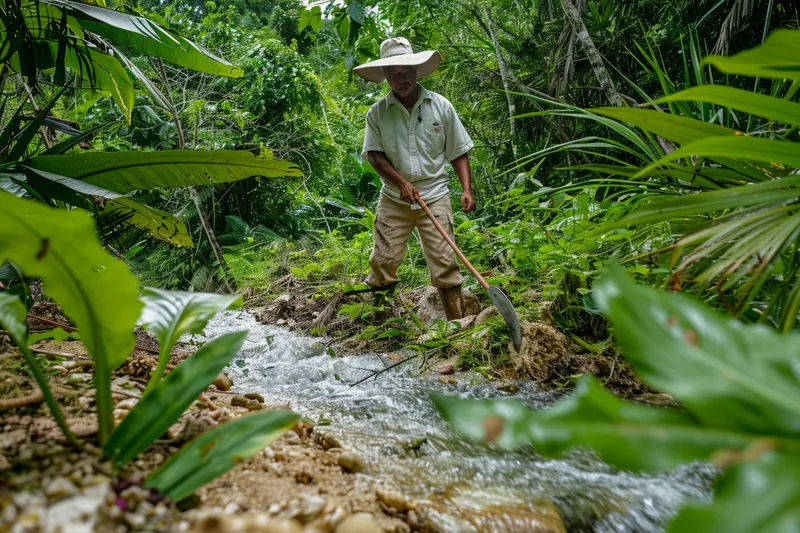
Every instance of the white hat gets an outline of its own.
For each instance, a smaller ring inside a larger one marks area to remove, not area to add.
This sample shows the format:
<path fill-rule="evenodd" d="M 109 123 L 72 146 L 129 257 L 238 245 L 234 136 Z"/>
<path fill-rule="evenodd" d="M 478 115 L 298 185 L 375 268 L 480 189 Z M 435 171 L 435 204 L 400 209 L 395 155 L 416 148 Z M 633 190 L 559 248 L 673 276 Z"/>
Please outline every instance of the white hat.
<path fill-rule="evenodd" d="M 432 73 L 438 66 L 441 60 L 440 53 L 432 50 L 414 53 L 408 40 L 401 37 L 394 37 L 383 41 L 380 48 L 381 59 L 366 63 L 354 68 L 354 72 L 370 82 L 382 83 L 385 78 L 382 68 L 392 66 L 417 66 L 417 79 L 420 79 Z"/>

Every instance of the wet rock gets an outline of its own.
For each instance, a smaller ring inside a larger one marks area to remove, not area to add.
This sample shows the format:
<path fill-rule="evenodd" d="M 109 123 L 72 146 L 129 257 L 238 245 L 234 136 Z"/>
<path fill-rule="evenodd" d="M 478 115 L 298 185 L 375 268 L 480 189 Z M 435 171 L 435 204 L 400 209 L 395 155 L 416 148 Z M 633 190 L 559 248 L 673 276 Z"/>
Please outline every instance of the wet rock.
<path fill-rule="evenodd" d="M 451 375 L 455 373 L 455 368 L 452 364 L 448 364 L 438 368 L 438 373 L 444 375 Z"/>
<path fill-rule="evenodd" d="M 78 487 L 70 480 L 64 477 L 56 477 L 45 486 L 45 493 L 50 500 L 56 500 L 64 497 L 73 495 L 78 492 Z"/>
<path fill-rule="evenodd" d="M 333 533 L 381 533 L 381 529 L 373 516 L 369 513 L 359 512 L 347 517 L 338 524 Z"/>
<path fill-rule="evenodd" d="M 229 391 L 232 387 L 233 384 L 231 379 L 223 373 L 220 373 L 213 382 L 213 384 L 218 390 L 225 391 Z"/>
<path fill-rule="evenodd" d="M 66 383 L 73 386 L 77 386 L 87 384 L 92 381 L 93 375 L 89 373 L 73 373 L 69 375 Z"/>
<path fill-rule="evenodd" d="M 338 456 L 337 462 L 344 471 L 350 473 L 356 473 L 361 471 L 365 468 L 365 464 L 359 455 L 351 451 L 344 451 Z"/>
<path fill-rule="evenodd" d="M 332 435 L 328 433 L 314 433 L 314 438 L 317 443 L 326 451 L 335 448 L 340 448 L 342 447 L 338 440 Z"/>
<path fill-rule="evenodd" d="M 263 409 L 263 405 L 256 400 L 249 399 L 243 395 L 236 395 L 231 398 L 231 406 L 237 406 L 244 407 L 251 411 L 255 411 Z"/>
<path fill-rule="evenodd" d="M 255 393 L 251 392 L 244 395 L 245 397 L 249 399 L 258 401 L 259 403 L 263 404 L 265 401 L 262 395 Z"/>
<path fill-rule="evenodd" d="M 457 385 L 457 381 L 454 377 L 450 376 L 442 376 L 438 378 L 439 382 L 444 384 Z"/>
<path fill-rule="evenodd" d="M 283 439 L 287 444 L 294 445 L 298 445 L 302 443 L 300 436 L 294 431 L 289 430 L 284 434 Z"/>
<path fill-rule="evenodd" d="M 413 508 L 413 505 L 404 495 L 397 491 L 380 489 L 376 490 L 376 498 L 388 507 L 393 508 L 400 512 L 406 512 Z"/>
<path fill-rule="evenodd" d="M 514 394 L 518 392 L 519 392 L 519 386 L 513 383 L 505 383 L 497 387 L 497 389 L 503 392 L 505 392 L 509 394 Z"/>

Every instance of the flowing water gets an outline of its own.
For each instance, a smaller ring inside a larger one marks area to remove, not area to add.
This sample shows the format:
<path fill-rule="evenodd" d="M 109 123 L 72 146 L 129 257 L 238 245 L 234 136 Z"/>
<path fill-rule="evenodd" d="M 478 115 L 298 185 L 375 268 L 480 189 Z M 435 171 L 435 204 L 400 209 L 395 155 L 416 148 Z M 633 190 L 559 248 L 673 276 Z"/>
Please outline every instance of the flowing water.
<path fill-rule="evenodd" d="M 243 348 L 230 367 L 237 392 L 260 392 L 271 405 L 284 405 L 313 420 L 331 420 L 329 430 L 347 448 L 355 450 L 367 463 L 366 475 L 384 479 L 412 498 L 446 498 L 447 506 L 474 509 L 488 506 L 511 509 L 539 501 L 554 501 L 570 531 L 623 532 L 660 532 L 681 504 L 693 498 L 708 499 L 714 472 L 709 466 L 687 465 L 667 474 L 655 476 L 621 472 L 609 467 L 588 450 L 575 450 L 558 459 L 545 459 L 530 449 L 511 452 L 463 441 L 457 437 L 428 400 L 430 393 L 437 392 L 468 398 L 496 398 L 508 396 L 483 380 L 460 376 L 458 385 L 440 383 L 436 378 L 419 377 L 416 363 L 409 362 L 354 387 L 349 385 L 395 362 L 380 354 L 366 354 L 355 357 L 332 357 L 318 338 L 302 337 L 287 330 L 258 323 L 245 311 L 221 313 L 204 331 L 208 339 L 245 328 L 250 332 Z M 539 390 L 535 383 L 526 382 L 514 396 L 534 410 L 550 407 L 562 394 Z M 446 530 L 458 531 L 458 525 L 446 526 L 447 517 L 442 518 Z"/>

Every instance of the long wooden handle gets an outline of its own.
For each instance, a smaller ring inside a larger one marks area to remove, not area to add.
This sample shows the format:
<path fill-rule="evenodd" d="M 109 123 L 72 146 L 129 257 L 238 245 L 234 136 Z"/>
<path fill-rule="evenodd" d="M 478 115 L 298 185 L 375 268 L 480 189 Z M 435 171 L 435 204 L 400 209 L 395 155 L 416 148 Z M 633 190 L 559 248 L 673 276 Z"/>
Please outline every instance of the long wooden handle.
<path fill-rule="evenodd" d="M 420 196 L 416 196 L 417 201 L 425 211 L 437 229 L 459 258 L 475 277 L 484 289 L 488 290 L 489 286 L 488 284 L 481 275 L 474 267 L 461 251 L 453 240 L 449 236 L 446 231 L 437 220 Z"/>

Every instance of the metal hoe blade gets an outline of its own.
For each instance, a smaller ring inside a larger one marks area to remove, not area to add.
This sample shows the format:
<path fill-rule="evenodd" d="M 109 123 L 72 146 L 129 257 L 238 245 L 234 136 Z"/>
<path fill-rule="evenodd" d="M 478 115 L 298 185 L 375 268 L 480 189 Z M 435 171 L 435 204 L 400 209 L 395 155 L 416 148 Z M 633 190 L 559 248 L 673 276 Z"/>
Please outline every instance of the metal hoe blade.
<path fill-rule="evenodd" d="M 508 298 L 501 290 L 491 285 L 487 290 L 491 300 L 502 316 L 511 331 L 513 344 L 516 351 L 519 351 L 521 346 L 521 328 L 518 316 L 514 308 Z"/>

